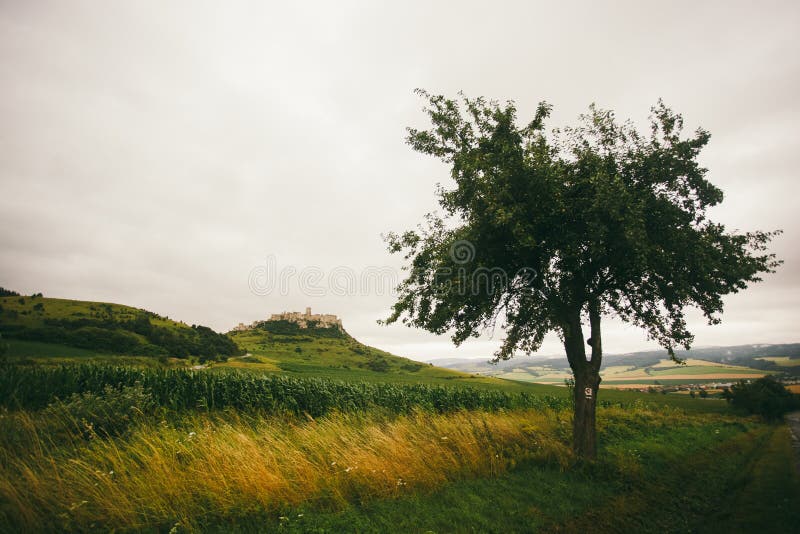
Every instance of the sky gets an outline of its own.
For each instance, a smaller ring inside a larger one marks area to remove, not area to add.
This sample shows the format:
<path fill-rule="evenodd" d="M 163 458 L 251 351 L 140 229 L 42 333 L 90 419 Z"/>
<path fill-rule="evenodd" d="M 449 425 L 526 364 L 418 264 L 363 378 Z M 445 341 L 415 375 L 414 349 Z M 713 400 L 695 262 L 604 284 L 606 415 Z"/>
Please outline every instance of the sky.
<path fill-rule="evenodd" d="M 517 102 L 521 122 L 531 119 L 540 100 L 554 105 L 549 127 L 569 125 L 593 102 L 645 127 L 650 108 L 659 98 L 684 116 L 689 132 L 700 125 L 713 135 L 700 159 L 726 197 L 711 215 L 732 230 L 785 230 L 770 248 L 786 263 L 765 281 L 727 299 L 722 325 L 711 327 L 694 311 L 689 315 L 696 346 L 798 342 L 800 267 L 798 202 L 800 158 L 800 5 L 795 2 L 318 2 L 0 1 L 0 286 L 44 296 L 123 303 L 222 331 L 283 311 L 304 310 L 338 315 L 351 335 L 370 345 L 421 361 L 446 357 L 489 358 L 499 345 L 501 330 L 455 347 L 448 337 L 375 322 L 388 316 L 393 300 L 391 281 L 401 276 L 402 257 L 389 255 L 380 234 L 412 228 L 436 207 L 436 183 L 448 184 L 448 167 L 405 145 L 406 126 L 427 127 L 415 87 L 452 97 L 458 93 Z M 658 348 L 637 328 L 607 320 L 603 348 L 611 353 Z M 541 354 L 563 353 L 558 337 L 547 337 Z"/>

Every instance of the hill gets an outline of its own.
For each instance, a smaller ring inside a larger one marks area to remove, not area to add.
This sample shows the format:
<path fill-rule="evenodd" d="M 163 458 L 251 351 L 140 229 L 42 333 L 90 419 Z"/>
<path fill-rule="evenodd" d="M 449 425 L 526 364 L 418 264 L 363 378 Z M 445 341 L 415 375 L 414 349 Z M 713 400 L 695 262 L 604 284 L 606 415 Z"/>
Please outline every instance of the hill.
<path fill-rule="evenodd" d="M 202 361 L 213 360 L 240 354 L 240 350 L 230 338 L 207 327 L 198 325 L 187 325 L 149 311 L 119 304 L 50 298 L 38 294 L 31 296 L 7 295 L 0 298 L 0 333 L 5 339 L 25 341 L 26 347 L 46 352 L 48 348 L 41 343 L 86 350 L 82 353 L 69 350 L 56 351 L 66 356 L 91 353 L 181 358 L 196 357 Z M 16 348 L 12 341 L 12 355 Z"/>
<path fill-rule="evenodd" d="M 250 328 L 234 330 L 228 333 L 238 346 L 247 351 L 247 355 L 213 365 L 215 369 L 234 368 L 253 371 L 321 377 L 348 380 L 391 382 L 442 382 L 475 386 L 521 386 L 494 378 L 476 376 L 455 370 L 447 369 L 401 357 L 361 343 L 348 334 L 345 329 L 337 325 L 324 325 L 312 322 L 303 327 L 292 321 L 280 320 L 256 322 Z"/>
<path fill-rule="evenodd" d="M 645 387 L 653 385 L 670 385 L 703 383 L 755 378 L 768 374 L 779 374 L 793 376 L 800 374 L 800 344 L 784 344 L 780 345 L 746 345 L 726 347 L 709 347 L 676 352 L 679 357 L 686 359 L 686 365 L 678 365 L 666 358 L 665 351 L 651 351 L 622 354 L 611 354 L 604 356 L 601 371 L 603 386 L 630 387 Z M 528 382 L 561 384 L 570 374 L 569 365 L 565 357 L 519 356 L 510 360 L 494 364 L 481 360 L 451 359 L 436 361 L 439 365 L 456 370 Z"/>
<path fill-rule="evenodd" d="M 476 360 L 444 360 L 441 367 L 401 357 L 361 343 L 348 334 L 336 317 L 296 314 L 285 321 L 280 313 L 269 320 L 239 326 L 226 334 L 217 333 L 207 327 L 185 324 L 143 309 L 112 303 L 46 298 L 40 295 L 23 296 L 5 290 L 0 299 L 0 333 L 9 346 L 7 356 L 18 362 L 57 364 L 79 360 L 141 366 L 186 366 L 189 357 L 200 361 L 209 372 L 233 370 L 301 377 L 317 377 L 348 381 L 466 385 L 482 388 L 557 394 L 550 385 L 561 385 L 569 375 L 566 358 L 519 357 L 495 366 Z M 666 361 L 660 351 L 607 356 L 603 365 L 604 387 L 642 388 L 651 385 L 670 385 L 754 378 L 775 370 L 786 370 L 788 374 L 800 372 L 800 345 L 782 346 L 775 345 L 699 349 L 709 360 L 691 359 L 688 366 L 677 367 Z M 744 361 L 752 365 L 721 363 L 725 359 L 736 363 Z"/>
<path fill-rule="evenodd" d="M 248 327 L 241 325 L 227 334 L 217 333 L 207 327 L 178 322 L 149 311 L 119 304 L 48 298 L 39 295 L 23 296 L 3 289 L 0 298 L 0 333 L 9 349 L 7 355 L 15 361 L 52 364 L 86 361 L 142 366 L 186 366 L 189 356 L 199 360 L 209 372 L 236 370 L 293 376 L 332 378 L 347 381 L 457 384 L 509 390 L 529 390 L 532 386 L 489 377 L 477 376 L 404 358 L 358 342 L 343 329 L 340 322 L 302 321 L 303 326 L 290 320 L 259 321 Z"/>

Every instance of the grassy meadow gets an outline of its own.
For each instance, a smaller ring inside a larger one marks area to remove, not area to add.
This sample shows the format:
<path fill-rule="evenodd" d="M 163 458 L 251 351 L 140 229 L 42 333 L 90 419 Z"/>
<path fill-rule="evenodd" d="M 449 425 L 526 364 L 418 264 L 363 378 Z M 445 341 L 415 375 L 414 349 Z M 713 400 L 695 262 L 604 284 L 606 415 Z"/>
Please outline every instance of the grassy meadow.
<path fill-rule="evenodd" d="M 565 388 L 537 385 L 531 390 L 414 384 L 363 382 L 281 376 L 228 369 L 216 371 L 77 364 L 56 366 L 7 366 L 0 375 L 4 407 L 0 408 L 0 531 L 228 531 L 363 532 L 410 531 L 576 531 L 596 524 L 611 532 L 621 525 L 644 532 L 703 530 L 708 513 L 728 529 L 757 517 L 768 533 L 796 523 L 800 483 L 790 469 L 792 455 L 785 428 L 733 414 L 724 401 L 618 391 L 603 392 L 598 417 L 601 453 L 597 463 L 579 462 L 570 451 L 571 415 Z M 735 502 L 746 497 L 750 513 L 742 517 Z"/>
<path fill-rule="evenodd" d="M 677 369 L 660 362 L 644 370 L 623 366 L 610 367 L 598 397 L 599 460 L 579 461 L 571 451 L 571 400 L 560 376 L 549 383 L 533 383 L 519 370 L 497 378 L 436 367 L 363 345 L 343 331 L 298 330 L 284 324 L 228 333 L 238 353 L 209 358 L 94 349 L 32 339 L 2 338 L 7 350 L 0 368 L 0 532 L 579 532 L 791 531 L 800 521 L 800 488 L 786 427 L 737 414 L 723 399 L 619 390 L 605 383 L 639 379 L 636 371 L 662 383 L 720 370 L 747 375 L 745 367 L 696 361 Z M 101 304 L 49 299 L 43 306 L 59 324 L 83 325 L 79 314 L 97 313 L 106 330 L 125 329 L 146 311 L 113 307 L 110 320 Z M 27 296 L 18 311 L 11 328 L 48 326 Z M 191 340 L 192 328 L 152 314 L 150 319 L 164 328 L 187 329 Z"/>
<path fill-rule="evenodd" d="M 42 428 L 58 423 L 43 421 L 24 411 L 2 422 L 25 429 L 17 444 L 2 443 L 5 453 L 15 446 L 29 451 L 4 464 L 0 493 L 14 515 L 6 509 L 8 524 L 23 530 L 82 528 L 101 525 L 132 529 L 176 524 L 199 527 L 205 514 L 223 522 L 254 513 L 279 516 L 284 508 L 306 506 L 328 511 L 346 508 L 350 503 L 389 498 L 441 487 L 451 480 L 496 476 L 523 459 L 568 464 L 570 447 L 557 438 L 558 417 L 551 412 L 521 411 L 499 414 L 480 411 L 439 414 L 423 411 L 392 417 L 369 414 L 333 414 L 315 421 L 276 417 L 244 417 L 232 414 L 194 414 L 168 421 L 139 421 L 124 437 L 112 439 L 92 438 L 53 446 L 42 439 Z"/>

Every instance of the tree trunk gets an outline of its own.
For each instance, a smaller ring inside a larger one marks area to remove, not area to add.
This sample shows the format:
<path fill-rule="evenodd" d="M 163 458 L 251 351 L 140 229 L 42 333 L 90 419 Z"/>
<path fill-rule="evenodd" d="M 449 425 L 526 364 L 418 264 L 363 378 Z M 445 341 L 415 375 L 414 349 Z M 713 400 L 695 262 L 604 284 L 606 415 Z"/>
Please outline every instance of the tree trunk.
<path fill-rule="evenodd" d="M 591 337 L 586 341 L 592 348 L 591 360 L 587 360 L 583 337 L 580 314 L 580 309 L 570 316 L 563 330 L 565 350 L 575 379 L 574 396 L 573 441 L 573 450 L 580 458 L 595 459 L 597 454 L 596 427 L 596 409 L 599 385 L 601 380 L 599 373 L 602 356 L 602 348 L 600 330 L 600 311 L 598 302 L 589 303 L 589 311 L 591 327 Z"/>
<path fill-rule="evenodd" d="M 588 459 L 595 459 L 597 453 L 596 430 L 596 407 L 597 397 L 600 380 L 599 374 L 590 369 L 583 373 L 575 373 L 574 404 L 573 433 L 573 450 L 580 457 Z"/>

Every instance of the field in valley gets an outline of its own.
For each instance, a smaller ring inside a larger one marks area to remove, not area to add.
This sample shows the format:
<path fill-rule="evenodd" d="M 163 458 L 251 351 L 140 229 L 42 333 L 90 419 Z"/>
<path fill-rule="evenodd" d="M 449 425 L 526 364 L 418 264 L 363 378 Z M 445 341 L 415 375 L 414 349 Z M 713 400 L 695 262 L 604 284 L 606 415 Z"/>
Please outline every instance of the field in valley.
<path fill-rule="evenodd" d="M 779 367 L 796 367 L 800 366 L 800 358 L 791 358 L 784 356 L 779 357 L 761 357 L 757 359 L 775 363 Z"/>
<path fill-rule="evenodd" d="M 795 366 L 800 359 L 793 359 L 776 357 L 767 360 L 776 364 L 776 370 L 765 370 L 739 365 L 731 365 L 723 363 L 690 358 L 682 366 L 665 358 L 644 366 L 632 365 L 612 365 L 603 368 L 601 372 L 604 386 L 608 388 L 629 389 L 644 389 L 655 386 L 675 386 L 692 384 L 729 383 L 741 380 L 753 380 L 764 376 L 778 373 L 781 367 L 790 368 Z M 562 366 L 555 367 L 547 364 L 521 365 L 508 370 L 485 374 L 500 378 L 533 383 L 563 385 L 565 380 L 571 378 L 571 373 Z"/>

